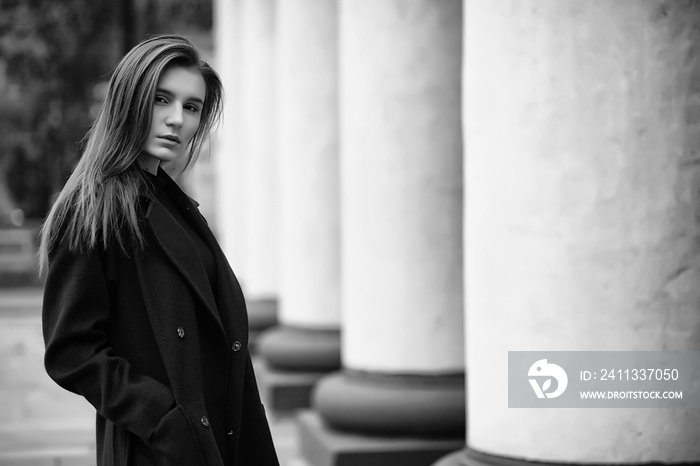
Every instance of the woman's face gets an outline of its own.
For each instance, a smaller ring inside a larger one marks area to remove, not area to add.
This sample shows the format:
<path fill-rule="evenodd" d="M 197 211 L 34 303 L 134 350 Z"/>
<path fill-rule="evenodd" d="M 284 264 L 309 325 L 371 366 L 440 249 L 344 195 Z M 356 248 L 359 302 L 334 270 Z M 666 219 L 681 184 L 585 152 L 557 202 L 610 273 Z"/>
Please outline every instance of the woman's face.
<path fill-rule="evenodd" d="M 165 70 L 159 80 L 156 91 L 152 109 L 152 120 L 148 136 L 142 149 L 141 160 L 143 164 L 156 166 L 161 162 L 168 162 L 176 159 L 185 149 L 198 128 L 206 94 L 206 87 L 203 77 L 196 69 L 177 66 L 173 66 Z"/>

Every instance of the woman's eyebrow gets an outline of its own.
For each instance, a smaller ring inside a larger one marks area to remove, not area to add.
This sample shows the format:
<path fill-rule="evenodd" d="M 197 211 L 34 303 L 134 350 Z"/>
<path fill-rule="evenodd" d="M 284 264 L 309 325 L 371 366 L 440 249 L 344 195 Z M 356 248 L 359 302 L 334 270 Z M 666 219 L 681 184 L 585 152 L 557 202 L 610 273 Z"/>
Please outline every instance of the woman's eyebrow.
<path fill-rule="evenodd" d="M 169 97 L 173 97 L 174 94 L 170 91 L 166 89 L 160 88 L 156 88 L 156 92 L 164 94 Z M 191 101 L 202 104 L 204 103 L 202 99 L 198 97 L 191 97 L 185 100 L 190 101 Z"/>

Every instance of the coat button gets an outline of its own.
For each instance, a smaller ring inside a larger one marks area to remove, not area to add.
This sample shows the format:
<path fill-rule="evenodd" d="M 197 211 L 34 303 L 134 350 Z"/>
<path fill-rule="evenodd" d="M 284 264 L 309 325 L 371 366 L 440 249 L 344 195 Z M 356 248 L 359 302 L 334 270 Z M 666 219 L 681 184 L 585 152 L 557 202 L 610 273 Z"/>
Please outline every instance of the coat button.
<path fill-rule="evenodd" d="M 233 436 L 234 433 L 232 429 L 230 429 L 229 431 L 228 429 L 227 435 L 229 436 Z"/>
<path fill-rule="evenodd" d="M 184 328 L 182 327 L 178 327 L 177 332 L 177 336 L 178 334 L 179 338 L 184 338 L 185 334 Z"/>
<path fill-rule="evenodd" d="M 200 421 L 203 426 L 205 427 L 209 427 L 209 421 L 207 417 L 206 416 L 202 416 Z"/>
<path fill-rule="evenodd" d="M 232 345 L 232 350 L 236 352 L 240 350 L 242 348 L 242 344 L 238 341 L 234 341 Z"/>

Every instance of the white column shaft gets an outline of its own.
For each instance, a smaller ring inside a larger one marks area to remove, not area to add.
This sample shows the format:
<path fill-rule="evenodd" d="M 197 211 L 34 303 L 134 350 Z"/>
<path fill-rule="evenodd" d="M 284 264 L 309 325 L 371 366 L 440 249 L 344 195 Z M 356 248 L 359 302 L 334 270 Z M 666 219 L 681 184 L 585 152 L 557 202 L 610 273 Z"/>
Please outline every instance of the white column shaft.
<path fill-rule="evenodd" d="M 460 123 L 461 1 L 408 0 L 400 2 L 385 0 L 349 0 L 341 2 L 341 150 L 343 361 L 351 369 L 421 374 L 463 371 L 462 292 L 462 144 Z"/>
<path fill-rule="evenodd" d="M 245 193 L 243 189 L 243 160 L 241 127 L 240 50 L 241 45 L 240 32 L 240 0 L 217 0 L 214 4 L 214 36 L 215 66 L 224 86 L 224 109 L 220 125 L 213 138 L 211 146 L 216 180 L 216 220 L 213 226 L 223 250 L 236 273 L 240 275 L 241 281 L 245 275 L 243 223 Z"/>
<path fill-rule="evenodd" d="M 698 99 L 697 8 L 689 3 L 631 0 L 562 2 L 558 0 L 477 0 L 466 3 L 465 94 L 466 277 L 468 400 L 468 445 L 478 451 L 539 461 L 566 462 L 604 462 L 691 461 L 699 458 L 700 411 L 680 412 L 670 409 L 507 409 L 507 350 L 697 350 L 700 339 L 700 258 L 697 183 Z"/>
<path fill-rule="evenodd" d="M 275 88 L 274 11 L 276 4 L 275 0 L 241 0 L 241 66 L 239 70 L 241 85 L 241 131 L 243 160 L 240 168 L 243 172 L 244 212 L 240 220 L 244 238 L 245 272 L 243 279 L 245 290 L 248 298 L 276 297 L 278 292 L 278 189 L 276 159 Z"/>
<path fill-rule="evenodd" d="M 338 142 L 337 4 L 335 0 L 286 0 L 278 4 L 277 19 L 278 70 L 276 77 L 278 104 L 278 144 L 280 196 L 280 323 L 311 328 L 338 329 L 340 320 L 340 301 L 339 286 L 340 260 L 339 203 Z"/>

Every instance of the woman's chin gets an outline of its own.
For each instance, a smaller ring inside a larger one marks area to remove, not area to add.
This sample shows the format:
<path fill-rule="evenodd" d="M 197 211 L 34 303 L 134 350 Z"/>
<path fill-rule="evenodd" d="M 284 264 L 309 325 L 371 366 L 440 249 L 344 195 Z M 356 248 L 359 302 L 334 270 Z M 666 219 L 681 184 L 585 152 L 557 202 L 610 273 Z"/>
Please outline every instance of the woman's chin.
<path fill-rule="evenodd" d="M 149 151 L 143 151 L 151 157 L 158 160 L 162 163 L 166 163 L 176 161 L 181 154 L 181 151 L 179 150 L 161 147 L 155 150 Z"/>

